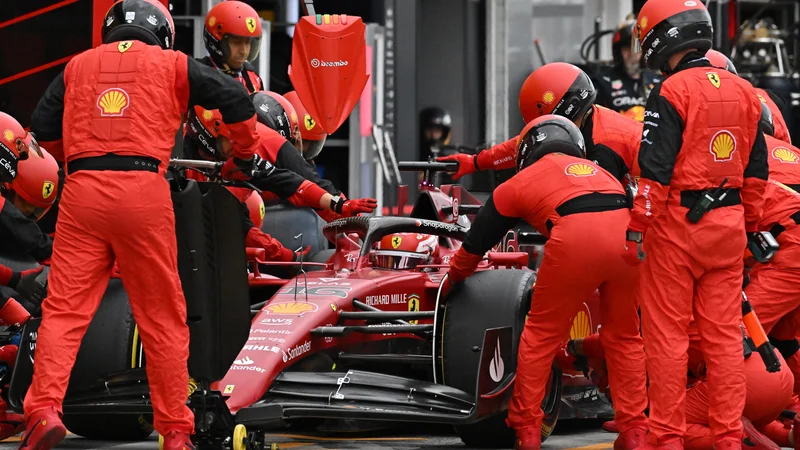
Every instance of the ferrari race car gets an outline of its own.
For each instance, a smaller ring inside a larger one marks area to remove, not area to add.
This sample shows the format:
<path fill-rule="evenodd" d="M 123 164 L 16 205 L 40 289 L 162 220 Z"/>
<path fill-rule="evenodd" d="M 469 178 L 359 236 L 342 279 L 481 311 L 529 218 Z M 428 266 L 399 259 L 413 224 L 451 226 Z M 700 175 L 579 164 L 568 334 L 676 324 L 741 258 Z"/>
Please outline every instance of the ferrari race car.
<path fill-rule="evenodd" d="M 185 182 L 174 191 L 181 275 L 186 295 L 191 337 L 189 403 L 196 415 L 197 442 L 201 447 L 266 448 L 263 430 L 326 418 L 452 423 L 462 440 L 470 446 L 497 447 L 512 446 L 514 435 L 503 423 L 515 372 L 517 344 L 528 309 L 536 272 L 529 269 L 529 253 L 513 251 L 529 237 L 519 230 L 483 263 L 477 273 L 441 299 L 440 288 L 449 257 L 458 249 L 478 208 L 475 199 L 457 185 L 423 189 L 410 217 L 361 217 L 338 220 L 325 225 L 321 234 L 336 246 L 295 265 L 300 274 L 289 280 L 260 273 L 271 266 L 288 264 L 261 262 L 260 251 L 243 249 L 241 227 L 229 220 L 240 207 L 219 183 Z M 149 394 L 144 368 L 146 360 L 121 281 L 112 280 L 81 348 L 64 405 L 64 422 L 73 433 L 94 439 L 138 439 L 152 433 Z M 374 267 L 374 245 L 384 237 L 398 233 L 435 235 L 440 249 L 436 262 L 395 270 Z M 19 410 L 32 373 L 38 318 L 26 323 L 8 396 L 11 406 Z M 550 435 L 562 408 L 562 375 L 554 367 L 543 406 L 546 418 L 542 437 Z M 572 374 L 573 386 L 580 397 L 567 401 L 594 404 L 582 375 Z M 591 309 L 577 316 L 571 337 L 595 331 L 590 325 Z M 410 163 L 403 168 L 429 171 L 447 169 L 442 163 Z"/>

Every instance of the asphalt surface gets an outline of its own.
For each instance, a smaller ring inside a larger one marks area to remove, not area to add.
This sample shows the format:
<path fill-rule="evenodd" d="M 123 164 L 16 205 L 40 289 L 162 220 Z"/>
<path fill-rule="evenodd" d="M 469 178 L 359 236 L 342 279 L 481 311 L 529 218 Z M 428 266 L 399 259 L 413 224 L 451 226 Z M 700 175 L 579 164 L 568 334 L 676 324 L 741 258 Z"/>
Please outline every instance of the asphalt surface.
<path fill-rule="evenodd" d="M 396 429 L 367 433 L 325 433 L 299 434 L 277 433 L 268 435 L 271 442 L 277 443 L 281 449 L 300 448 L 311 450 L 318 449 L 332 450 L 337 449 L 357 450 L 388 449 L 423 450 L 440 450 L 452 449 L 469 450 L 448 427 L 431 427 L 415 424 L 412 429 Z M 554 433 L 542 446 L 547 449 L 600 450 L 612 448 L 615 434 L 604 432 L 600 427 L 600 420 L 575 420 L 559 421 Z M 157 435 L 153 434 L 148 441 L 136 442 L 113 442 L 91 441 L 71 435 L 56 448 L 69 449 L 99 449 L 152 450 L 158 448 Z M 0 450 L 16 448 L 20 438 L 14 437 L 0 443 Z"/>

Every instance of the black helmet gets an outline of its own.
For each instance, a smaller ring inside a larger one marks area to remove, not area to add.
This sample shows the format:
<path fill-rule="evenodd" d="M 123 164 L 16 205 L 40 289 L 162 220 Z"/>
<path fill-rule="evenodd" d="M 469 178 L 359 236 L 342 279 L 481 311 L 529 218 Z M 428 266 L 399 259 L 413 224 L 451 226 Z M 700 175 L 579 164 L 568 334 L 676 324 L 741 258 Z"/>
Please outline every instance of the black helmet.
<path fill-rule="evenodd" d="M 101 32 L 103 43 L 133 40 L 141 41 L 147 44 L 160 46 L 164 49 L 172 49 L 174 44 L 174 24 L 171 15 L 165 6 L 156 0 L 120 0 L 113 4 L 106 14 Z"/>
<path fill-rule="evenodd" d="M 290 118 L 290 113 L 276 97 L 265 91 L 260 91 L 252 94 L 251 99 L 256 109 L 258 122 L 276 131 L 288 141 L 294 145 L 299 138 L 299 128 L 292 126 L 292 122 Z M 301 146 L 303 141 L 300 141 Z"/>
<path fill-rule="evenodd" d="M 773 116 L 771 111 L 765 101 L 760 99 L 761 109 L 761 113 L 759 121 L 759 129 L 765 134 L 770 136 L 774 136 L 774 125 Z"/>
<path fill-rule="evenodd" d="M 449 113 L 440 107 L 430 107 L 423 109 L 420 113 L 420 130 L 432 127 L 439 127 L 442 131 L 442 135 L 446 137 L 450 135 L 452 123 Z"/>
<path fill-rule="evenodd" d="M 521 171 L 548 154 L 553 153 L 560 153 L 585 159 L 586 154 L 584 140 L 579 128 L 570 120 L 561 116 L 551 115 L 543 115 L 528 123 L 521 133 L 517 146 L 516 161 L 517 172 Z"/>
<path fill-rule="evenodd" d="M 626 47 L 630 48 L 630 44 L 632 39 L 635 22 L 634 20 L 625 20 L 617 29 L 613 36 L 612 43 L 612 48 L 613 62 L 615 66 L 624 66 L 625 63 L 622 57 L 622 48 Z"/>
<path fill-rule="evenodd" d="M 639 13 L 637 22 L 634 28 L 634 51 L 642 51 L 645 66 L 652 70 L 659 70 L 664 68 L 670 56 L 687 49 L 696 49 L 702 53 L 706 53 L 711 48 L 713 32 L 711 18 L 702 0 L 679 1 L 675 0 L 648 0 L 643 6 Z"/>

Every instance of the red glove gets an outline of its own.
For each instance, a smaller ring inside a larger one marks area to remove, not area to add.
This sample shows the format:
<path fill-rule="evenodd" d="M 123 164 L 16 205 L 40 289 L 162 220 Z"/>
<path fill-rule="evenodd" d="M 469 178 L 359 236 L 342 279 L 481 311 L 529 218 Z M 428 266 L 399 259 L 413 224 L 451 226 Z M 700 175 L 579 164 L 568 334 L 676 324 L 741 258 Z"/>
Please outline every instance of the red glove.
<path fill-rule="evenodd" d="M 334 196 L 331 200 L 331 210 L 345 217 L 355 216 L 361 213 L 372 213 L 377 206 L 377 199 L 370 198 L 347 200 L 339 196 Z"/>
<path fill-rule="evenodd" d="M 252 176 L 255 169 L 255 162 L 253 158 L 247 160 L 243 160 L 236 157 L 232 157 L 223 164 L 221 171 L 221 176 L 226 179 L 233 180 L 248 181 Z"/>
<path fill-rule="evenodd" d="M 623 248 L 622 255 L 625 262 L 632 266 L 636 266 L 640 264 L 644 261 L 646 255 L 642 248 L 643 235 L 640 232 L 636 240 L 631 240 L 626 238 L 625 246 Z M 630 236 L 631 233 L 638 233 L 631 230 L 627 230 L 626 234 Z"/>
<path fill-rule="evenodd" d="M 448 277 L 451 284 L 457 284 L 463 281 L 473 273 L 483 258 L 483 255 L 475 255 L 466 251 L 462 246 L 450 260 L 450 268 L 448 273 Z"/>
<path fill-rule="evenodd" d="M 246 236 L 245 243 L 246 247 L 262 248 L 266 251 L 264 256 L 267 261 L 279 261 L 288 262 L 293 261 L 293 257 L 294 253 L 290 250 L 286 248 L 276 239 L 255 227 L 251 227 Z"/>
<path fill-rule="evenodd" d="M 444 156 L 435 159 L 440 162 L 445 161 L 454 161 L 459 163 L 458 171 L 452 176 L 452 180 L 457 180 L 462 177 L 478 171 L 477 164 L 477 155 L 471 155 L 460 153 L 452 155 Z"/>
<path fill-rule="evenodd" d="M 317 209 L 316 212 L 324 221 L 329 222 L 342 218 L 343 216 L 340 215 L 331 210 L 321 210 Z"/>
<path fill-rule="evenodd" d="M 21 272 L 17 272 L 7 267 L 0 265 L 0 285 L 5 285 L 15 290 L 21 280 L 31 278 L 35 278 L 41 273 L 44 268 L 43 265 L 33 269 L 29 269 Z"/>

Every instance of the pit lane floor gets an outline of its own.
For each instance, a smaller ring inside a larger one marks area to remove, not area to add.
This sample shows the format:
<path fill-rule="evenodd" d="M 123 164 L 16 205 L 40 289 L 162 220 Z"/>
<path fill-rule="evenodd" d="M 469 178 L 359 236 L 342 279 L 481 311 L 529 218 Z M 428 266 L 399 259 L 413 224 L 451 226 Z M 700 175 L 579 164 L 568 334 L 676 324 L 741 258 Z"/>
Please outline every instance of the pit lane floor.
<path fill-rule="evenodd" d="M 327 450 L 376 450 L 393 449 L 416 450 L 448 450 L 452 449 L 469 450 L 453 433 L 451 428 L 427 426 L 413 424 L 406 427 L 367 433 L 321 433 L 317 432 L 310 434 L 276 433 L 267 435 L 270 440 L 279 444 L 280 449 Z M 593 420 L 566 420 L 559 422 L 554 433 L 543 445 L 544 449 L 595 450 L 612 449 L 615 434 L 604 432 L 600 427 L 601 421 Z M 154 450 L 158 448 L 157 435 L 153 434 L 147 441 L 137 442 L 113 442 L 91 441 L 71 435 L 56 448 L 63 449 L 80 449 Z M 0 443 L 0 450 L 17 448 L 20 437 L 13 437 Z"/>

